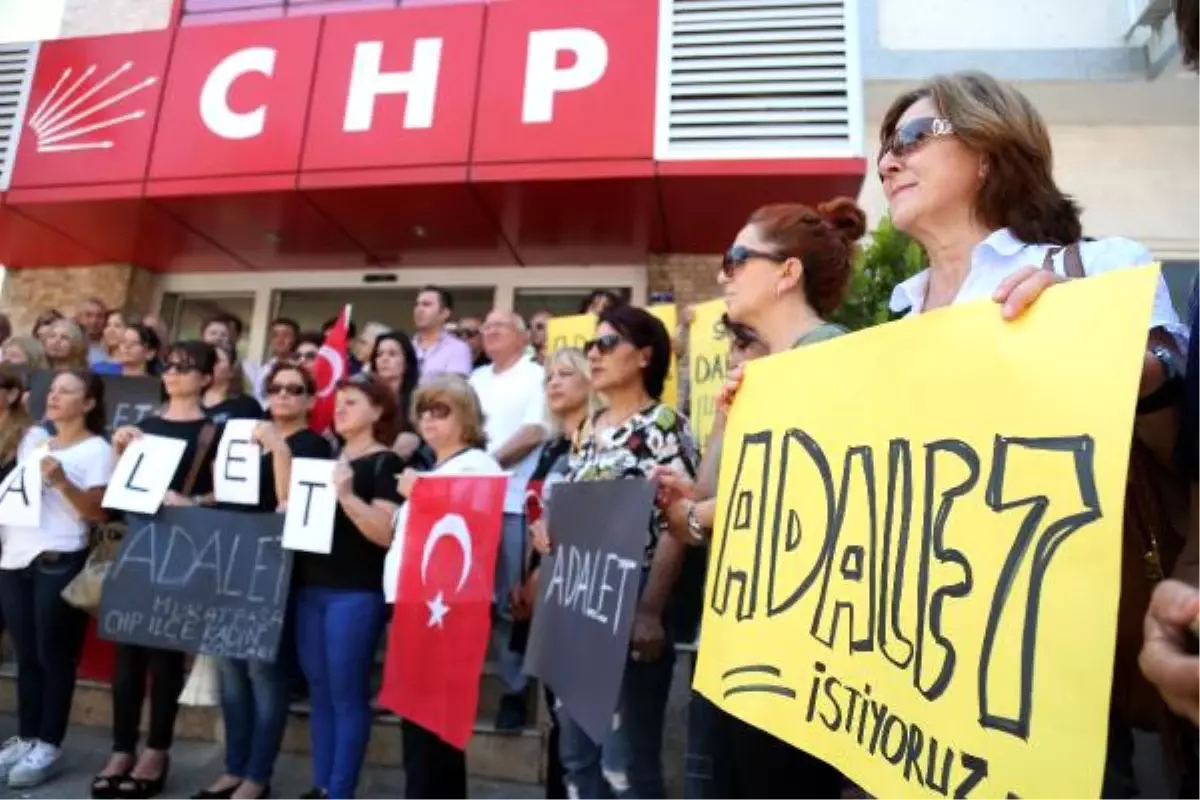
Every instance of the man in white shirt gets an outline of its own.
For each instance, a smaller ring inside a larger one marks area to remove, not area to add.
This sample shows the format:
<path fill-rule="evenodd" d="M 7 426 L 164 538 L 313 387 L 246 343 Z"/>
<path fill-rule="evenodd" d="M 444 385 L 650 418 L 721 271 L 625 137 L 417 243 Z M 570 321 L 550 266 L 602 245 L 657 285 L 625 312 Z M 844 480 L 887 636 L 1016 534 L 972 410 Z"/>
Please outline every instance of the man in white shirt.
<path fill-rule="evenodd" d="M 512 622 L 507 605 L 510 590 L 520 584 L 524 566 L 524 547 L 526 536 L 524 500 L 527 483 L 536 465 L 539 450 L 546 436 L 544 382 L 544 369 L 525 355 L 528 336 L 524 320 L 515 313 L 495 310 L 489 314 L 483 327 L 484 350 L 493 362 L 475 370 L 469 381 L 482 402 L 489 452 L 510 475 L 505 501 L 501 546 L 498 552 L 494 597 L 498 621 L 493 630 L 496 637 L 500 676 L 507 686 L 495 725 L 498 730 L 514 731 L 524 727 L 526 722 L 525 680 L 521 655 L 509 650 Z"/>

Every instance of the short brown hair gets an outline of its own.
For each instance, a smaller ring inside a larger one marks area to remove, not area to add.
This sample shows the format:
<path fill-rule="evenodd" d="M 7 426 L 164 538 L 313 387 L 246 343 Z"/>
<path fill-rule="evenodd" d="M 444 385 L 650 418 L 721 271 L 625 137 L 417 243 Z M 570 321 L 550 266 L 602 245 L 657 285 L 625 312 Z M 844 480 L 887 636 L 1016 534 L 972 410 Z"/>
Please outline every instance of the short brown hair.
<path fill-rule="evenodd" d="M 1184 65 L 1195 72 L 1200 66 L 1200 7 L 1198 0 L 1174 0 L 1173 11 L 1176 22 L 1180 49 Z"/>
<path fill-rule="evenodd" d="M 866 215 L 853 199 L 839 197 L 813 208 L 797 204 L 775 204 L 761 207 L 750 216 L 748 224 L 754 225 L 762 238 L 774 247 L 774 254 L 781 258 L 796 258 L 801 262 L 803 271 L 803 290 L 808 303 L 817 314 L 825 316 L 836 310 L 844 298 L 852 272 L 856 243 L 866 232 Z"/>
<path fill-rule="evenodd" d="M 397 418 L 398 408 L 396 399 L 391 389 L 378 379 L 368 373 L 362 372 L 344 379 L 338 384 L 337 391 L 354 390 L 361 392 L 372 406 L 380 409 L 380 416 L 373 427 L 373 435 L 376 441 L 389 448 L 393 445 L 397 435 Z"/>
<path fill-rule="evenodd" d="M 1053 177 L 1051 141 L 1042 115 L 1019 90 L 985 73 L 970 71 L 934 77 L 922 86 L 897 98 L 884 116 L 880 131 L 880 142 L 889 142 L 900 118 L 911 105 L 928 97 L 952 126 L 955 137 L 986 160 L 987 175 L 975 201 L 975 213 L 991 229 L 1008 228 L 1022 243 L 1070 245 L 1082 239 L 1081 208 L 1057 187 Z"/>
<path fill-rule="evenodd" d="M 419 422 L 418 409 L 433 402 L 443 402 L 459 417 L 463 428 L 463 441 L 468 447 L 487 449 L 487 439 L 484 427 L 484 417 L 479 397 L 467 380 L 456 374 L 441 374 L 420 385 L 413 396 L 411 413 L 414 424 Z"/>
<path fill-rule="evenodd" d="M 271 385 L 279 374 L 283 372 L 296 372 L 301 378 L 307 397 L 314 398 L 317 390 L 315 380 L 311 373 L 298 362 L 287 360 L 276 360 L 266 374 L 262 385 L 264 392 Z"/>

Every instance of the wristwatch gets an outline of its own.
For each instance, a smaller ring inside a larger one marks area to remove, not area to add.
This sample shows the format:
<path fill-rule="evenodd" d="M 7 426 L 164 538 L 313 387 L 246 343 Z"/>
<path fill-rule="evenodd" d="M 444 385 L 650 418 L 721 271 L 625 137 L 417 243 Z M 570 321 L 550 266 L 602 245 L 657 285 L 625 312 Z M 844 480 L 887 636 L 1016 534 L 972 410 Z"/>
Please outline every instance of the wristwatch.
<path fill-rule="evenodd" d="M 1172 349 L 1156 343 L 1149 352 L 1160 362 L 1164 377 L 1163 383 L 1151 393 L 1138 399 L 1136 410 L 1138 415 L 1156 412 L 1168 407 L 1177 401 L 1183 387 L 1183 369 L 1180 358 Z"/>
<path fill-rule="evenodd" d="M 705 542 L 704 529 L 699 520 L 697 513 L 697 504 L 694 502 L 689 502 L 686 513 L 686 521 L 688 533 L 697 544 L 702 544 Z"/>

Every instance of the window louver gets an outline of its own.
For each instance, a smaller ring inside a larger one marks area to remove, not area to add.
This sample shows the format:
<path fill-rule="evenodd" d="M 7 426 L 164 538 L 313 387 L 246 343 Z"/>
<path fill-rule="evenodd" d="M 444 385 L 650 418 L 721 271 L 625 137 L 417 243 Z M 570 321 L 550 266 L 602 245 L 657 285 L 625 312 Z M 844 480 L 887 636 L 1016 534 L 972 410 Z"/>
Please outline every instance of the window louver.
<path fill-rule="evenodd" d="M 35 45 L 27 44 L 0 44 L 0 191 L 7 190 L 20 131 L 20 121 L 23 115 L 25 102 L 33 70 Z"/>
<path fill-rule="evenodd" d="M 661 0 L 659 97 L 655 156 L 660 159 L 842 157 L 861 154 L 861 80 L 858 69 L 854 0 Z"/>

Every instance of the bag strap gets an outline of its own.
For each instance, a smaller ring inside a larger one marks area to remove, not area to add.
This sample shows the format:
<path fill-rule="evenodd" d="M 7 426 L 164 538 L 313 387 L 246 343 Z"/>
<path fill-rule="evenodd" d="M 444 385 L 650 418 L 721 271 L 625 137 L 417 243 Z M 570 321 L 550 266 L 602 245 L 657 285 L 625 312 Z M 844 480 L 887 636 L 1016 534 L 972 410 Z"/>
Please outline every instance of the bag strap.
<path fill-rule="evenodd" d="M 1054 272 L 1053 259 L 1059 252 L 1063 253 L 1064 274 L 1069 278 L 1076 279 L 1086 277 L 1080 250 L 1080 244 L 1076 242 L 1066 247 L 1053 247 L 1048 250 L 1044 259 L 1042 269 Z"/>
<path fill-rule="evenodd" d="M 202 428 L 197 441 L 197 447 L 194 459 L 191 465 L 182 488 L 181 494 L 186 497 L 191 496 L 195 486 L 200 471 L 206 459 L 215 436 L 216 426 L 209 421 Z"/>

